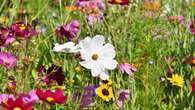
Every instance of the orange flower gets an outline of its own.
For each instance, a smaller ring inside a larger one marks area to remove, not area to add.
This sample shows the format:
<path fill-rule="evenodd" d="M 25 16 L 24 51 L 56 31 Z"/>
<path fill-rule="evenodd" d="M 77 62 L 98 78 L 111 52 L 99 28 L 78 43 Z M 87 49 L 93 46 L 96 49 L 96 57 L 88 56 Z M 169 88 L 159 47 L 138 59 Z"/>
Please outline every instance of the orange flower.
<path fill-rule="evenodd" d="M 78 7 L 76 6 L 67 6 L 66 5 L 65 10 L 72 11 L 77 11 L 78 9 Z"/>
<path fill-rule="evenodd" d="M 161 7 L 160 0 L 156 0 L 152 1 L 148 0 L 145 0 L 143 6 L 143 7 L 145 10 L 154 11 L 158 11 L 160 8 Z"/>

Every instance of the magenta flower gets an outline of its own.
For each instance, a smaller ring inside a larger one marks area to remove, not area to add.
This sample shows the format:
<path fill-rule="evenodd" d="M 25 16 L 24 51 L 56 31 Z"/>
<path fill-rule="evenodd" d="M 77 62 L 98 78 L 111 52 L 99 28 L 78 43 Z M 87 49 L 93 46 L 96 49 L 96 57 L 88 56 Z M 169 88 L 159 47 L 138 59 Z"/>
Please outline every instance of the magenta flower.
<path fill-rule="evenodd" d="M 8 45 L 13 43 L 15 40 L 14 34 L 10 29 L 5 27 L 1 27 L 0 30 L 0 47 L 4 47 Z"/>
<path fill-rule="evenodd" d="M 122 73 L 126 73 L 130 76 L 134 74 L 133 73 L 137 71 L 137 68 L 132 65 L 128 63 L 124 63 L 126 62 L 118 64 L 118 68 Z"/>
<path fill-rule="evenodd" d="M 191 83 L 192 91 L 193 92 L 195 92 L 195 77 L 194 77 Z"/>
<path fill-rule="evenodd" d="M 102 15 L 97 16 L 92 14 L 87 16 L 87 21 L 90 26 L 92 26 L 96 24 L 98 22 L 102 22 L 104 18 L 104 16 Z"/>
<path fill-rule="evenodd" d="M 69 23 L 65 25 L 57 27 L 56 32 L 57 36 L 59 37 L 61 41 L 64 41 L 64 37 L 66 37 L 69 41 L 73 39 L 77 34 L 80 30 L 80 25 L 78 21 L 76 20 L 74 20 Z"/>
<path fill-rule="evenodd" d="M 12 54 L 8 52 L 0 52 L 0 64 L 4 66 L 8 69 L 10 69 L 14 67 L 16 65 L 17 61 L 16 57 Z"/>
<path fill-rule="evenodd" d="M 119 107 L 123 107 L 122 106 L 125 100 L 129 100 L 130 95 L 130 91 L 128 90 L 120 90 L 119 92 L 119 96 L 117 100 L 117 104 Z"/>
<path fill-rule="evenodd" d="M 0 94 L 0 104 L 3 102 L 5 102 L 10 98 L 14 100 L 15 99 L 13 95 L 5 94 Z"/>
<path fill-rule="evenodd" d="M 33 29 L 31 25 L 23 22 L 21 21 L 22 22 L 17 22 L 11 25 L 11 29 L 17 37 L 26 38 L 30 38 L 34 36 L 36 36 L 40 34 L 40 32 L 36 31 L 38 30 Z"/>
<path fill-rule="evenodd" d="M 76 6 L 81 7 L 79 8 L 92 9 L 105 10 L 105 5 L 103 1 L 101 0 L 77 0 L 76 2 Z"/>
<path fill-rule="evenodd" d="M 195 34 L 195 20 L 191 20 L 189 23 L 188 27 L 191 33 L 194 34 Z"/>

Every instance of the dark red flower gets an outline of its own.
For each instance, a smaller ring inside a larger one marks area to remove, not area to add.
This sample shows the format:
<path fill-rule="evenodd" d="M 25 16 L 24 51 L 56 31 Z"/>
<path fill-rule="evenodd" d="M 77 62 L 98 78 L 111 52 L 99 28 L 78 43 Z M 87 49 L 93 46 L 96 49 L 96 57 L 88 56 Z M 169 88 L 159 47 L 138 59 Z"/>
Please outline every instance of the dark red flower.
<path fill-rule="evenodd" d="M 65 79 L 65 77 L 62 70 L 62 67 L 57 66 L 53 64 L 52 66 L 48 68 L 47 73 L 46 71 L 47 75 L 45 79 L 44 80 L 44 81 L 46 84 L 50 84 L 52 81 L 56 81 L 58 85 L 62 85 Z"/>
<path fill-rule="evenodd" d="M 192 92 L 195 92 L 195 76 L 192 80 L 191 84 Z"/>
<path fill-rule="evenodd" d="M 17 22 L 11 25 L 11 29 L 15 34 L 17 37 L 28 38 L 33 37 L 31 36 L 35 36 L 41 33 L 32 28 L 32 26 L 30 24 L 22 22 Z"/>
<path fill-rule="evenodd" d="M 14 33 L 8 28 L 4 27 L 0 27 L 0 47 L 4 47 L 8 45 L 13 43 L 15 40 Z"/>
<path fill-rule="evenodd" d="M 110 0 L 109 3 L 113 4 L 126 5 L 127 5 L 131 2 L 128 0 Z"/>
<path fill-rule="evenodd" d="M 50 90 L 43 91 L 45 90 L 39 90 L 39 88 L 36 92 L 36 93 L 40 100 L 47 102 L 51 104 L 56 104 L 54 103 L 61 104 L 65 104 L 67 100 L 67 96 L 64 96 L 64 92 L 62 90 L 58 89 L 54 92 Z"/>
<path fill-rule="evenodd" d="M 16 100 L 14 100 L 11 98 L 10 98 L 5 102 L 2 103 L 3 108 L 6 110 L 32 110 L 33 108 L 33 102 L 29 102 L 27 103 L 23 101 L 23 96 L 18 97 Z"/>

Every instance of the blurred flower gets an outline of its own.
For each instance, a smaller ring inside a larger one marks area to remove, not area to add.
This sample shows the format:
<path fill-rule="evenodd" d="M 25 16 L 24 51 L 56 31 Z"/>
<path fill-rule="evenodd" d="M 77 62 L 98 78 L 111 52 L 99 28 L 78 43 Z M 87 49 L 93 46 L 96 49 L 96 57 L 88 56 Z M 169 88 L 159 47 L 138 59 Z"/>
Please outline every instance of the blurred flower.
<path fill-rule="evenodd" d="M 114 58 L 116 54 L 113 45 L 109 44 L 110 43 L 105 44 L 105 40 L 104 36 L 98 35 L 97 35 L 93 38 L 87 37 L 83 40 L 80 41 L 78 45 L 79 45 L 81 49 L 80 51 L 81 57 L 83 61 L 80 62 L 81 66 L 86 67 L 84 68 L 90 69 L 93 77 L 97 77 L 98 76 L 103 80 L 105 80 L 109 78 L 109 76 L 106 70 L 106 69 L 111 70 L 115 69 L 117 65 L 117 62 Z"/>
<path fill-rule="evenodd" d="M 48 68 L 47 72 L 46 72 L 47 74 L 46 78 L 44 80 L 45 83 L 48 84 L 52 83 L 52 81 L 56 81 L 58 85 L 62 85 L 65 79 L 65 77 L 63 73 L 62 67 L 57 66 L 53 64 L 52 65 L 52 66 Z"/>
<path fill-rule="evenodd" d="M 1 104 L 5 110 L 32 110 L 33 108 L 33 103 L 32 102 L 26 103 L 23 101 L 23 97 L 21 96 L 19 97 L 15 100 L 11 98 L 10 98 L 5 102 L 4 102 Z"/>
<path fill-rule="evenodd" d="M 74 20 L 69 23 L 68 24 L 57 27 L 56 32 L 57 36 L 59 37 L 62 42 L 64 42 L 64 38 L 65 36 L 68 40 L 69 41 L 73 39 L 77 34 L 80 30 L 80 26 L 79 21 L 75 20 Z"/>
<path fill-rule="evenodd" d="M 59 89 L 55 90 L 55 92 L 53 92 L 50 90 L 43 91 L 45 90 L 39 90 L 39 88 L 36 92 L 36 93 L 40 100 L 47 102 L 51 104 L 55 103 L 60 104 L 65 104 L 67 100 L 67 96 L 64 96 L 64 92 L 63 91 Z"/>
<path fill-rule="evenodd" d="M 14 76 L 9 76 L 8 79 L 9 79 L 7 84 L 6 91 L 11 94 L 14 94 L 16 91 L 16 81 Z"/>
<path fill-rule="evenodd" d="M 110 102 L 108 101 L 112 100 L 113 96 L 114 98 L 112 87 L 110 87 L 106 85 L 100 85 L 96 90 L 96 94 L 100 97 L 105 101 Z"/>
<path fill-rule="evenodd" d="M 80 104 L 80 108 L 84 108 L 93 106 L 93 99 L 92 98 L 94 93 L 92 92 L 94 92 L 93 89 L 95 87 L 91 86 L 86 86 L 88 87 L 85 87 L 83 95 L 81 95 L 81 91 L 82 93 L 81 89 L 76 89 L 73 96 L 73 100 L 74 102 L 78 102 L 81 97 Z"/>
<path fill-rule="evenodd" d="M 191 20 L 189 23 L 188 27 L 191 33 L 194 34 L 195 34 L 195 20 Z"/>
<path fill-rule="evenodd" d="M 186 55 L 183 59 L 183 63 L 186 64 L 190 64 L 191 66 L 195 66 L 195 57 L 194 57 L 190 55 Z"/>
<path fill-rule="evenodd" d="M 137 71 L 137 68 L 130 64 L 125 62 L 118 64 L 118 66 L 119 70 L 123 73 L 127 73 L 129 76 L 133 75 L 133 73 Z"/>
<path fill-rule="evenodd" d="M 160 81 L 164 82 L 162 81 L 165 81 L 165 77 L 164 76 L 160 76 L 159 80 L 160 78 Z"/>
<path fill-rule="evenodd" d="M 192 6 L 195 6 L 195 2 L 192 2 Z"/>
<path fill-rule="evenodd" d="M 192 80 L 191 84 L 192 92 L 195 92 L 195 76 Z"/>
<path fill-rule="evenodd" d="M 172 78 L 167 78 L 173 86 L 175 86 L 182 87 L 184 82 L 183 77 L 182 77 L 177 74 L 172 74 Z"/>
<path fill-rule="evenodd" d="M 76 66 L 74 70 L 78 73 L 80 73 L 82 70 L 80 65 L 79 65 L 77 66 Z"/>
<path fill-rule="evenodd" d="M 128 90 L 120 90 L 119 92 L 119 96 L 117 100 L 117 105 L 120 107 L 122 107 L 123 103 L 125 100 L 129 100 L 130 95 L 130 91 Z"/>
<path fill-rule="evenodd" d="M 104 18 L 105 17 L 101 14 L 97 16 L 95 15 L 91 14 L 87 16 L 87 20 L 89 25 L 92 26 L 96 24 L 97 22 L 101 22 Z"/>
<path fill-rule="evenodd" d="M 6 67 L 7 69 L 11 69 L 16 65 L 17 61 L 16 57 L 12 54 L 8 52 L 0 52 L 0 65 L 2 65 Z"/>
<path fill-rule="evenodd" d="M 78 8 L 77 6 L 67 6 L 66 5 L 65 10 L 71 11 L 75 11 L 79 9 Z"/>
<path fill-rule="evenodd" d="M 182 23 L 184 20 L 184 16 L 180 15 L 178 16 L 169 16 L 168 19 L 170 23 Z"/>
<path fill-rule="evenodd" d="M 15 41 L 15 38 L 13 32 L 8 28 L 4 27 L 0 27 L 0 47 L 4 47 L 11 44 Z"/>
<path fill-rule="evenodd" d="M 7 94 L 0 94 L 0 105 L 2 102 L 6 102 L 9 98 L 14 100 L 15 99 L 13 95 Z"/>
<path fill-rule="evenodd" d="M 160 9 L 161 3 L 160 5 L 160 0 L 144 0 L 144 5 L 143 6 L 145 10 L 152 11 L 158 11 Z"/>
<path fill-rule="evenodd" d="M 25 23 L 21 21 L 22 22 L 17 22 L 11 25 L 11 29 L 17 37 L 26 38 L 30 38 L 34 36 L 36 36 L 40 34 L 41 33 L 36 30 L 34 30 L 30 24 L 25 24 Z"/>
<path fill-rule="evenodd" d="M 127 5 L 131 2 L 128 0 L 109 0 L 108 2 L 111 4 L 118 4 L 123 5 Z"/>
<path fill-rule="evenodd" d="M 36 103 L 35 102 L 39 101 L 39 98 L 36 93 L 36 90 L 31 90 L 28 94 L 23 97 L 23 101 L 26 103 L 32 102 Z"/>
<path fill-rule="evenodd" d="M 56 43 L 53 49 L 53 51 L 58 52 L 62 52 L 73 53 L 77 53 L 79 49 L 80 48 L 76 45 L 74 44 L 76 43 L 70 42 L 66 42 L 68 43 L 60 44 Z"/>

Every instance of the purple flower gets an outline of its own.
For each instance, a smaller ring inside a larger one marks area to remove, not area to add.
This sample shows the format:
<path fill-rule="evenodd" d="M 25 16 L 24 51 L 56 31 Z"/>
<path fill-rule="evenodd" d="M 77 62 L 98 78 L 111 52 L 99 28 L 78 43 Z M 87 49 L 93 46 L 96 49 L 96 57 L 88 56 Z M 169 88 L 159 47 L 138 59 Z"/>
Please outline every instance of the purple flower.
<path fill-rule="evenodd" d="M 34 36 L 36 36 L 40 34 L 40 32 L 36 31 L 38 30 L 33 29 L 31 25 L 29 24 L 27 24 L 21 21 L 22 22 L 17 22 L 11 25 L 11 29 L 17 37 L 26 38 L 30 38 Z"/>
<path fill-rule="evenodd" d="M 36 93 L 36 90 L 31 90 L 27 95 L 23 96 L 23 101 L 26 103 L 34 102 L 34 103 L 39 101 L 39 98 Z"/>
<path fill-rule="evenodd" d="M 98 22 L 100 22 L 104 19 L 103 15 L 99 15 L 97 16 L 92 14 L 87 16 L 87 20 L 89 25 L 92 26 Z"/>
<path fill-rule="evenodd" d="M 77 0 L 76 2 L 76 6 L 81 7 L 79 8 L 83 8 L 94 9 L 105 10 L 105 5 L 103 1 L 101 0 Z"/>
<path fill-rule="evenodd" d="M 191 20 L 189 23 L 188 27 L 191 33 L 194 34 L 195 34 L 195 20 Z"/>
<path fill-rule="evenodd" d="M 59 37 L 61 41 L 64 41 L 64 37 L 66 37 L 69 41 L 73 39 L 77 34 L 80 30 L 80 25 L 78 21 L 76 20 L 74 20 L 69 23 L 65 25 L 57 27 L 56 32 L 57 36 Z"/>
<path fill-rule="evenodd" d="M 6 102 L 9 98 L 10 100 L 10 98 L 14 100 L 15 99 L 13 95 L 5 94 L 0 94 L 0 105 L 2 102 Z"/>
<path fill-rule="evenodd" d="M 14 67 L 16 65 L 17 61 L 16 57 L 12 54 L 8 52 L 0 52 L 0 64 L 4 66 L 8 69 L 10 69 Z"/>
<path fill-rule="evenodd" d="M 77 88 L 74 93 L 73 97 L 73 101 L 76 102 L 78 102 L 81 97 L 80 104 L 80 108 L 84 108 L 93 106 L 93 99 L 92 98 L 94 94 L 94 86 L 87 86 L 86 88 L 85 86 L 84 92 L 81 96 L 82 90 L 78 88 Z"/>
<path fill-rule="evenodd" d="M 44 80 L 45 83 L 48 84 L 52 83 L 52 81 L 56 81 L 58 85 L 62 85 L 65 79 L 65 77 L 62 70 L 62 67 L 57 66 L 53 64 L 52 66 L 48 68 L 47 73 L 46 71 L 47 75 L 46 78 Z"/>
<path fill-rule="evenodd" d="M 130 76 L 134 74 L 133 73 L 137 71 L 137 68 L 136 68 L 132 65 L 128 63 L 122 63 L 118 64 L 118 69 L 123 73 L 127 72 L 126 73 Z"/>
<path fill-rule="evenodd" d="M 120 107 L 122 107 L 123 103 L 125 100 L 129 100 L 130 96 L 130 91 L 128 90 L 120 90 L 119 92 L 119 96 L 117 100 L 117 105 Z"/>
<path fill-rule="evenodd" d="M 0 47 L 4 47 L 8 45 L 13 43 L 15 40 L 14 34 L 10 29 L 5 27 L 1 27 L 0 30 Z"/>

